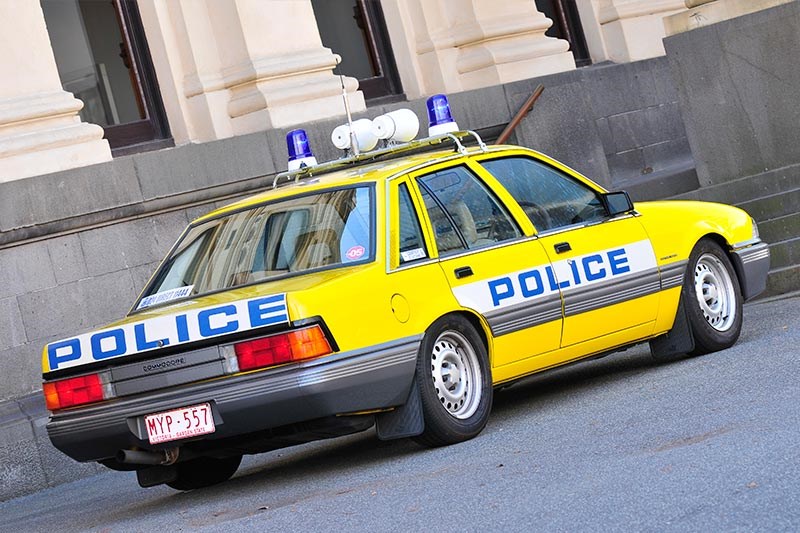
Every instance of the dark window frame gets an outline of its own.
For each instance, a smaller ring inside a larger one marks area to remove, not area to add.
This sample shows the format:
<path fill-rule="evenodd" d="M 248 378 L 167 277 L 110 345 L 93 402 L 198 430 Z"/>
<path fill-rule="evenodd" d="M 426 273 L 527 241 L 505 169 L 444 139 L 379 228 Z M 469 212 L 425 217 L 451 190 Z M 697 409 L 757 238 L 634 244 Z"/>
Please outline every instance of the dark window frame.
<path fill-rule="evenodd" d="M 133 87 L 145 115 L 145 119 L 118 125 L 104 126 L 105 136 L 115 156 L 153 149 L 174 146 L 170 131 L 142 22 L 136 0 L 112 0 L 120 25 L 121 34 L 130 65 Z"/>
<path fill-rule="evenodd" d="M 379 0 L 356 0 L 356 9 L 361 12 L 355 14 L 356 20 L 364 24 L 363 33 L 368 54 L 378 75 L 373 77 L 359 80 L 359 88 L 363 93 L 366 100 L 373 101 L 377 99 L 398 99 L 403 96 L 402 88 L 383 13 Z"/>

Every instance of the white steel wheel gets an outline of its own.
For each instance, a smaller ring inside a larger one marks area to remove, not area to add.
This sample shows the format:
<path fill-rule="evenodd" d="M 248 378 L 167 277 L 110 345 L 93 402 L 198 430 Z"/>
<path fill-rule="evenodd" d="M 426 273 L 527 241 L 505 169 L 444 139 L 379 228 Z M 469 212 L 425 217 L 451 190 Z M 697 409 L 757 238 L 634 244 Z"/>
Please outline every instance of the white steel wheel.
<path fill-rule="evenodd" d="M 435 322 L 427 329 L 418 352 L 416 373 L 425 431 L 414 439 L 427 446 L 442 446 L 468 440 L 478 435 L 485 426 L 490 413 L 492 402 L 491 376 L 485 342 L 476 328 L 468 319 L 460 315 L 446 315 Z"/>
<path fill-rule="evenodd" d="M 481 384 L 481 370 L 477 355 L 474 349 L 463 335 L 455 331 L 445 331 L 436 340 L 430 354 L 431 377 L 438 400 L 450 415 L 458 419 L 467 419 L 474 414 L 479 404 L 482 391 L 476 384 Z"/>
<path fill-rule="evenodd" d="M 706 253 L 699 257 L 695 267 L 694 276 L 695 295 L 701 311 L 707 323 L 714 329 L 721 332 L 729 330 L 735 321 L 737 309 L 735 304 L 738 297 L 729 272 L 720 260 L 714 255 Z"/>
<path fill-rule="evenodd" d="M 689 265 L 685 276 L 682 296 L 685 306 L 690 329 L 695 347 L 688 355 L 698 355 L 721 350 L 732 346 L 740 335 L 742 324 L 742 307 L 743 301 L 739 282 L 732 264 L 723 248 L 710 238 L 703 238 L 696 244 L 689 257 Z"/>

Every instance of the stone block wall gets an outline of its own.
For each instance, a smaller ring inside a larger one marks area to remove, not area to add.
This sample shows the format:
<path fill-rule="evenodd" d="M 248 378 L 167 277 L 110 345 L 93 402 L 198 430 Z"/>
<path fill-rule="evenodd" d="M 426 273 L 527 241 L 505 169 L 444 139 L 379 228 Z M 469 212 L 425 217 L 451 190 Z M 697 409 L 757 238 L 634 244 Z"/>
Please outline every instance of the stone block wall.
<path fill-rule="evenodd" d="M 681 197 L 725 202 L 740 206 L 758 221 L 762 239 L 770 244 L 771 266 L 767 294 L 779 294 L 800 289 L 800 144 L 796 140 L 800 114 L 800 58 L 795 52 L 800 41 L 800 2 L 791 2 L 779 6 L 675 35 L 665 39 L 668 61 L 678 89 L 678 99 L 684 114 L 687 135 L 695 161 L 700 188 Z"/>

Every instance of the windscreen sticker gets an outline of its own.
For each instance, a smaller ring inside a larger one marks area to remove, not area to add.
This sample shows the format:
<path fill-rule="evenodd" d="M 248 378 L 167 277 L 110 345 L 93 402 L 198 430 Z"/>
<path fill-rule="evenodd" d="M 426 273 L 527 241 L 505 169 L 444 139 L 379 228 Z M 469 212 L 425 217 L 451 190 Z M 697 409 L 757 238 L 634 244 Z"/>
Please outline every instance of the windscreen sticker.
<path fill-rule="evenodd" d="M 551 295 L 560 291 L 566 293 L 578 288 L 602 283 L 606 283 L 656 267 L 656 259 L 650 242 L 645 240 L 556 262 L 539 265 L 493 278 L 456 287 L 452 290 L 461 305 L 485 313 Z"/>
<path fill-rule="evenodd" d="M 362 245 L 356 245 L 351 247 L 346 251 L 345 256 L 349 261 L 354 261 L 360 258 L 365 254 L 366 250 Z"/>
<path fill-rule="evenodd" d="M 142 298 L 136 308 L 138 310 L 166 302 L 185 297 L 190 295 L 194 287 L 193 285 L 175 288 L 164 291 Z"/>
<path fill-rule="evenodd" d="M 65 369 L 112 358 L 121 357 L 156 349 L 166 346 L 172 346 L 250 330 L 262 327 L 283 324 L 289 321 L 285 294 L 278 294 L 239 301 L 155 317 L 93 332 L 51 343 L 46 346 L 45 372 Z"/>

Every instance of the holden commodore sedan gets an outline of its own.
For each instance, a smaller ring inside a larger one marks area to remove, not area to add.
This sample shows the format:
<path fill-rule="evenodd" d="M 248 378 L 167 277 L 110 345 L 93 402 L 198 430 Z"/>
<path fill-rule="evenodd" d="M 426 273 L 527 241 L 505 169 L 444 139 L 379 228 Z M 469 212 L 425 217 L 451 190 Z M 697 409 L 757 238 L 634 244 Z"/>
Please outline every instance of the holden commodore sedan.
<path fill-rule="evenodd" d="M 244 455 L 375 428 L 379 439 L 412 438 L 434 447 L 475 438 L 488 422 L 494 388 L 532 374 L 648 341 L 655 358 L 665 360 L 723 350 L 736 342 L 742 326 L 742 302 L 764 291 L 770 256 L 751 217 L 738 208 L 710 203 L 669 201 L 632 204 L 625 192 L 609 192 L 557 161 L 529 149 L 507 145 L 466 147 L 470 133 L 456 131 L 315 166 L 304 166 L 277 177 L 273 188 L 197 219 L 183 233 L 124 319 L 101 329 L 49 344 L 43 351 L 44 393 L 52 415 L 46 427 L 54 446 L 78 461 L 96 461 L 116 470 L 136 470 L 141 486 L 163 484 L 184 490 L 220 483 L 233 475 Z"/>

